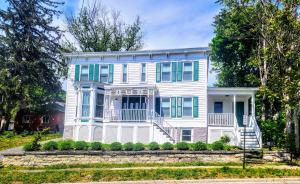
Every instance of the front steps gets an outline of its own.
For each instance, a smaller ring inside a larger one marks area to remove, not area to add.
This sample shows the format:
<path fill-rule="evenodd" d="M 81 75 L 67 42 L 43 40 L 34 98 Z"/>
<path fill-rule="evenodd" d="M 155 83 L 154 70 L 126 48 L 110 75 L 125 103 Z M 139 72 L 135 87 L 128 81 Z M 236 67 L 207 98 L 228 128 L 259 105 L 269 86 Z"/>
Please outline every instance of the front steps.
<path fill-rule="evenodd" d="M 171 137 L 169 133 L 167 132 L 165 132 L 167 131 L 156 124 L 154 122 L 153 126 L 154 126 L 156 132 L 160 134 L 159 136 L 160 137 L 164 140 L 163 143 L 166 142 L 175 143 L 175 139 Z M 154 137 L 154 139 L 158 138 L 158 137 Z M 159 142 L 163 142 L 161 141 L 156 141 Z"/>
<path fill-rule="evenodd" d="M 244 133 L 245 135 L 245 148 L 248 149 L 259 149 L 260 147 L 259 142 L 256 136 L 256 133 L 252 130 L 246 129 L 246 132 L 243 131 L 245 130 L 241 130 L 240 135 L 241 140 L 240 143 L 240 147 L 243 148 L 244 148 Z"/>

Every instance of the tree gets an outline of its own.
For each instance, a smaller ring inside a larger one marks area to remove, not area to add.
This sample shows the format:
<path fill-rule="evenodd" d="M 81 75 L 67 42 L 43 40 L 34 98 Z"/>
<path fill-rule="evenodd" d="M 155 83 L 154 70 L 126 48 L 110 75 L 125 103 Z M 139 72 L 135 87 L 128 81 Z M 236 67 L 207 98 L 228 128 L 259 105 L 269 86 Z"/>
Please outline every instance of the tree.
<path fill-rule="evenodd" d="M 68 31 L 71 33 L 77 42 L 81 50 L 85 52 L 113 51 L 127 50 L 136 50 L 140 49 L 143 45 L 142 38 L 143 40 L 143 34 L 141 30 L 141 22 L 138 16 L 132 24 L 127 24 L 121 20 L 120 13 L 113 11 L 107 11 L 105 7 L 99 1 L 95 1 L 92 5 L 82 3 L 82 6 L 78 14 L 76 15 L 67 16 Z"/>
<path fill-rule="evenodd" d="M 6 0 L 8 5 L 7 9 L 0 10 L 0 60 L 0 93 L 3 97 L 3 101 L 0 106 L 0 110 L 4 116 L 9 120 L 15 118 L 19 111 L 23 109 L 35 110 L 38 109 L 46 103 L 50 103 L 54 101 L 60 93 L 61 89 L 61 84 L 59 80 L 65 73 L 66 65 L 61 59 L 59 42 L 61 35 L 59 28 L 51 25 L 55 16 L 58 16 L 61 12 L 57 10 L 60 3 L 50 0 Z"/>

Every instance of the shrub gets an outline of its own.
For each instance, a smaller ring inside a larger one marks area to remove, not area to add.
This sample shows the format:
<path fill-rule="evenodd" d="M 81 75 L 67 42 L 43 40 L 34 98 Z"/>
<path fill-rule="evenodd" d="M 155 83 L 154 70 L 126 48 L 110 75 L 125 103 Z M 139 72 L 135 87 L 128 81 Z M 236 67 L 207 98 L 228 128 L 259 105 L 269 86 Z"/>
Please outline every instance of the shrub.
<path fill-rule="evenodd" d="M 58 149 L 61 150 L 69 150 L 73 149 L 73 144 L 75 143 L 71 140 L 66 140 L 62 141 L 59 141 L 58 144 Z"/>
<path fill-rule="evenodd" d="M 160 148 L 159 144 L 156 142 L 151 142 L 149 145 L 149 150 L 159 150 Z"/>
<path fill-rule="evenodd" d="M 176 145 L 177 150 L 189 150 L 189 146 L 188 143 L 184 142 L 178 142 Z"/>
<path fill-rule="evenodd" d="M 136 151 L 141 151 L 145 149 L 145 148 L 144 144 L 140 143 L 136 143 L 135 145 L 134 143 L 133 150 Z"/>
<path fill-rule="evenodd" d="M 123 145 L 125 151 L 132 151 L 134 146 L 135 145 L 131 142 L 129 142 Z"/>
<path fill-rule="evenodd" d="M 34 151 L 33 146 L 34 145 L 30 142 L 31 143 L 28 143 L 23 146 L 23 150 L 26 151 Z"/>
<path fill-rule="evenodd" d="M 75 150 L 87 150 L 88 148 L 88 144 L 84 141 L 76 141 L 73 146 Z"/>
<path fill-rule="evenodd" d="M 169 142 L 165 142 L 162 146 L 162 149 L 165 150 L 173 150 L 174 149 L 174 145 L 173 144 Z"/>
<path fill-rule="evenodd" d="M 226 144 L 230 143 L 231 140 L 229 136 L 227 135 L 225 135 L 221 137 L 220 140 L 222 142 Z"/>
<path fill-rule="evenodd" d="M 217 141 L 211 144 L 212 151 L 213 150 L 224 150 L 225 148 L 225 144 L 221 141 Z"/>
<path fill-rule="evenodd" d="M 11 138 L 15 136 L 15 133 L 12 131 L 4 131 L 3 133 L 3 137 L 7 138 Z"/>
<path fill-rule="evenodd" d="M 91 150 L 102 150 L 102 143 L 98 142 L 92 142 L 90 146 Z"/>
<path fill-rule="evenodd" d="M 58 149 L 58 145 L 57 142 L 53 141 L 50 141 L 46 143 L 42 146 L 42 150 L 46 151 L 57 150 Z"/>
<path fill-rule="evenodd" d="M 113 151 L 121 151 L 122 149 L 122 144 L 119 142 L 113 142 L 110 146 L 110 150 Z"/>
<path fill-rule="evenodd" d="M 208 148 L 207 144 L 200 141 L 198 143 L 197 141 L 194 145 L 194 150 L 196 151 L 207 150 Z"/>

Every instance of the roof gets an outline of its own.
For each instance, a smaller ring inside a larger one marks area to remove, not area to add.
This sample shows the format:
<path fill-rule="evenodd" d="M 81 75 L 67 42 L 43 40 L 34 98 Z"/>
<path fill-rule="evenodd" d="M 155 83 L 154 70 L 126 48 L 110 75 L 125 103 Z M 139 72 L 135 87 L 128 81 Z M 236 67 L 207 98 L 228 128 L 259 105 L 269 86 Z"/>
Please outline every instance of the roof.
<path fill-rule="evenodd" d="M 123 56 L 142 55 L 148 55 L 167 54 L 171 54 L 190 53 L 204 53 L 209 54 L 210 52 L 210 48 L 208 47 L 197 47 L 193 48 L 183 48 L 173 49 L 153 50 L 148 50 L 128 51 L 117 51 L 97 52 L 81 52 L 65 53 L 64 55 L 67 57 L 79 57 L 77 56 L 86 57 L 112 56 Z"/>
<path fill-rule="evenodd" d="M 230 94 L 255 94 L 258 89 L 260 88 L 254 87 L 209 87 L 207 88 L 208 90 L 208 94 L 210 94 L 225 95 Z"/>

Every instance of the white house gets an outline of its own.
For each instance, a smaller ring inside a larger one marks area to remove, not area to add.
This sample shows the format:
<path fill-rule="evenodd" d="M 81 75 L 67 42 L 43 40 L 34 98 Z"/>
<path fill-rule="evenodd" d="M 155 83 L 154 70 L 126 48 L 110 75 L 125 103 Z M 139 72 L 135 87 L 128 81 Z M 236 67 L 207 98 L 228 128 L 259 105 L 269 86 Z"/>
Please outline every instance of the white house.
<path fill-rule="evenodd" d="M 243 123 L 247 125 L 246 134 L 246 146 L 252 148 L 261 147 L 261 133 L 254 116 L 255 112 L 255 96 L 256 88 L 222 88 L 208 87 L 208 57 L 210 50 L 206 48 L 189 48 L 183 49 L 107 52 L 80 52 L 65 54 L 69 59 L 69 68 L 67 86 L 64 138 L 69 139 L 91 141 L 98 141 L 106 143 L 111 143 L 117 141 L 124 143 L 129 142 L 137 142 L 148 143 L 154 141 L 159 143 L 184 141 L 189 142 L 201 141 L 211 143 L 219 139 L 223 135 L 231 136 L 231 144 L 240 145 L 243 139 Z"/>

